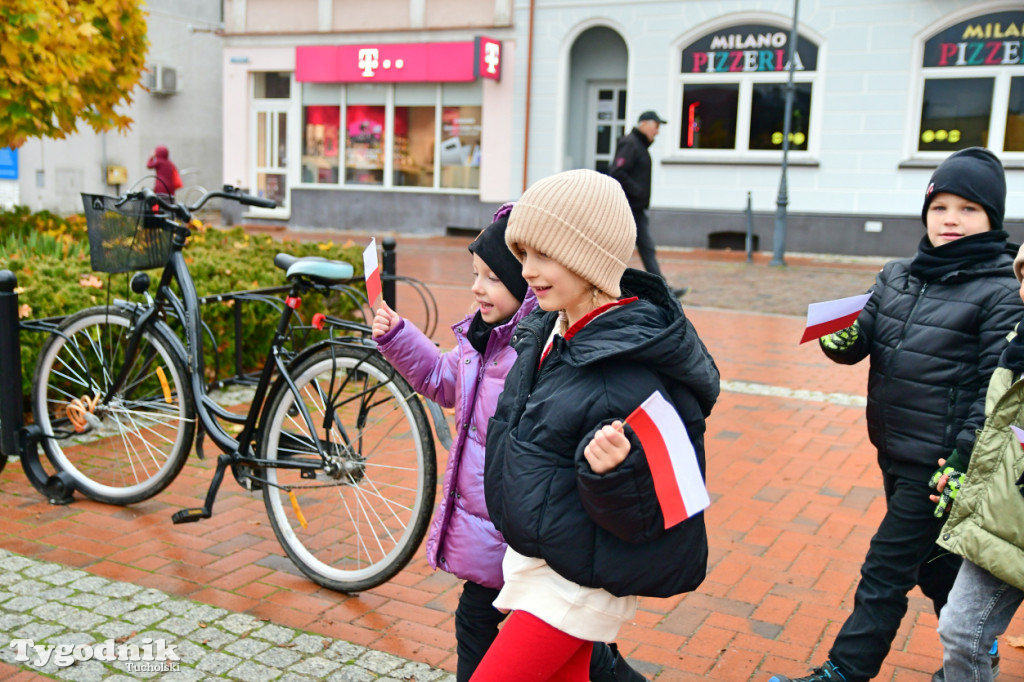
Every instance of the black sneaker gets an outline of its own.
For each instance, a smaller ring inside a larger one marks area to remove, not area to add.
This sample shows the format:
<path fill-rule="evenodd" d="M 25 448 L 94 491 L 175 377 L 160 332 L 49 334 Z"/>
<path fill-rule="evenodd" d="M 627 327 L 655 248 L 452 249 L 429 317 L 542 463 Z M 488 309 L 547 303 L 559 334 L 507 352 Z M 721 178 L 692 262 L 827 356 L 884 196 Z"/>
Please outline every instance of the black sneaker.
<path fill-rule="evenodd" d="M 681 287 L 679 288 L 673 288 L 672 290 L 673 296 L 677 298 L 681 298 L 690 292 L 690 287 Z"/>
<path fill-rule="evenodd" d="M 773 675 L 768 682 L 846 682 L 846 678 L 831 661 L 826 661 L 821 667 L 813 669 L 810 675 L 793 679 L 783 675 Z"/>

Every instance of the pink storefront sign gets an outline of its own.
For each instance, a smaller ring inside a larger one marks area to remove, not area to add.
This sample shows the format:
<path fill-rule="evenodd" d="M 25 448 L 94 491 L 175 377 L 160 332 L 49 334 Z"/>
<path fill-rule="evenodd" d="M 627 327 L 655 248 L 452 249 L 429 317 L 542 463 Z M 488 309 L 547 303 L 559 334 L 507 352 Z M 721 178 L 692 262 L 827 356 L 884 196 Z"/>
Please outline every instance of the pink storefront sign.
<path fill-rule="evenodd" d="M 301 82 L 342 83 L 367 82 L 463 82 L 472 81 L 479 77 L 496 79 L 500 78 L 500 42 L 484 38 L 478 38 L 474 41 L 461 42 L 318 46 L 297 46 L 296 51 L 296 79 Z"/>

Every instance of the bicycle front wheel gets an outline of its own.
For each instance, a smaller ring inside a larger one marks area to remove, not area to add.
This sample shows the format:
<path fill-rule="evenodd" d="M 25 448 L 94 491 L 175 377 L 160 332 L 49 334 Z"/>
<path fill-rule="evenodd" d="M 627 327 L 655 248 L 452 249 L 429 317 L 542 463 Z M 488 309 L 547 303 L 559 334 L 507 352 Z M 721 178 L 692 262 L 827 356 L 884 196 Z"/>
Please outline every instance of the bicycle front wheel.
<path fill-rule="evenodd" d="M 290 373 L 296 392 L 279 380 L 266 415 L 260 454 L 271 463 L 265 470 L 264 499 L 273 530 L 286 553 L 305 575 L 323 587 L 347 593 L 372 588 L 390 579 L 408 563 L 424 537 L 433 507 L 436 485 L 436 463 L 433 438 L 422 403 L 405 380 L 372 348 L 333 346 L 308 358 Z M 326 456 L 319 455 L 318 444 Z"/>
<path fill-rule="evenodd" d="M 164 489 L 179 473 L 187 457 L 195 430 L 195 407 L 183 362 L 177 353 L 169 330 L 161 324 L 150 324 L 141 335 L 139 347 L 125 373 L 125 379 L 116 390 L 112 386 L 125 364 L 127 347 L 135 325 L 126 314 L 112 307 L 89 308 L 67 318 L 43 346 L 35 369 L 32 404 L 35 421 L 43 429 L 43 448 L 55 468 L 70 474 L 78 491 L 99 502 L 124 505 L 147 499 Z"/>

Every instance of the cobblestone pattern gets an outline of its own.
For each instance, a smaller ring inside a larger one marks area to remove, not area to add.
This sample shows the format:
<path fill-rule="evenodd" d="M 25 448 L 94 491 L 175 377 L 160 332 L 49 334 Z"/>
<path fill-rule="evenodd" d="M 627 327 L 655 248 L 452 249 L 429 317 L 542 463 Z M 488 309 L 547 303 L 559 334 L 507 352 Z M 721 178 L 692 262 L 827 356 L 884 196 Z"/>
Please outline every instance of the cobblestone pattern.
<path fill-rule="evenodd" d="M 455 682 L 452 673 L 344 641 L 274 624 L 264 619 L 169 595 L 158 590 L 96 576 L 81 570 L 29 558 L 0 549 L 0 632 L 8 635 L 0 645 L 0 662 L 51 677 L 78 682 L 114 682 L 131 679 L 155 679 L 181 681 L 220 679 L 248 682 L 310 682 L 321 679 L 330 682 Z M 147 648 L 161 658 L 157 642 L 161 639 L 179 660 L 119 661 L 75 660 L 75 649 L 66 652 L 70 664 L 58 665 L 53 654 L 44 662 L 30 645 L 22 645 L 30 660 L 17 660 L 19 649 L 9 643 L 17 639 L 32 640 L 34 645 L 76 647 L 79 658 L 86 658 L 92 649 L 111 639 L 114 647 L 133 644 L 144 654 Z"/>

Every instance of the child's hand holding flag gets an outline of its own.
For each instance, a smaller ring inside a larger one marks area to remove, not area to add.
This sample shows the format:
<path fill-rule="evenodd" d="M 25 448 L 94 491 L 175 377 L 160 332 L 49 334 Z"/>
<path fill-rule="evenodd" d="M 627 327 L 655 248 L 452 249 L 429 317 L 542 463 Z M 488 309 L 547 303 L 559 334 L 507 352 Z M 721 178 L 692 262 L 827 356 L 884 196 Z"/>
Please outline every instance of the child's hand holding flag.
<path fill-rule="evenodd" d="M 800 341 L 801 344 L 811 340 L 826 336 L 852 326 L 871 296 L 871 293 L 829 301 L 809 304 L 805 329 Z"/>

